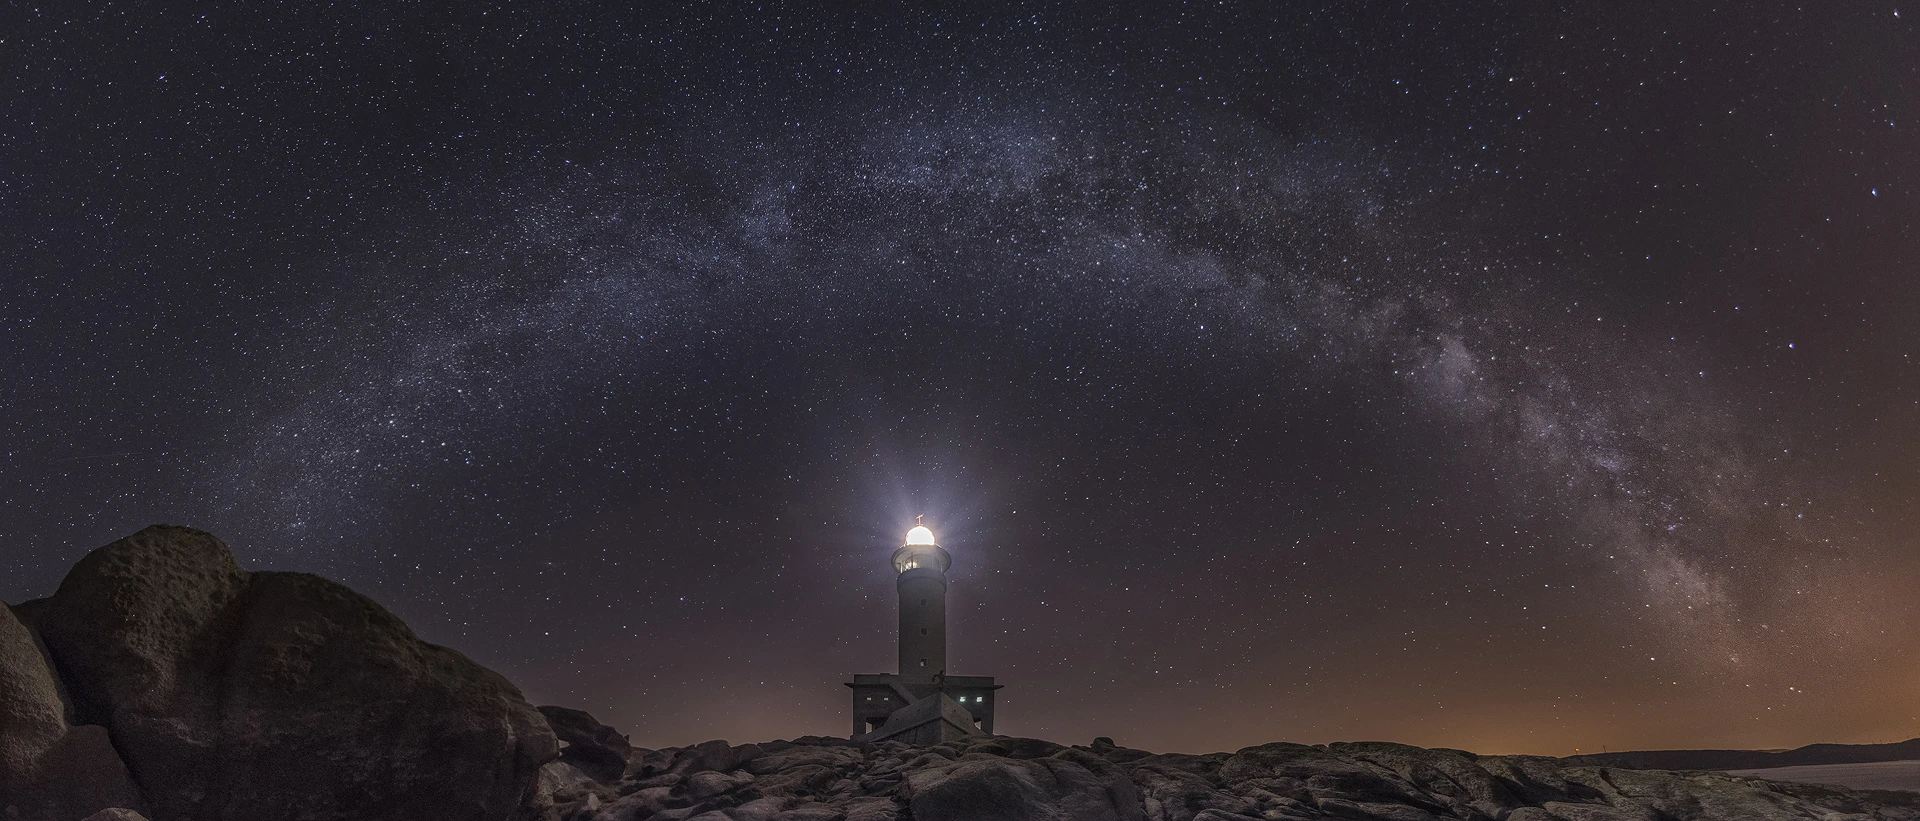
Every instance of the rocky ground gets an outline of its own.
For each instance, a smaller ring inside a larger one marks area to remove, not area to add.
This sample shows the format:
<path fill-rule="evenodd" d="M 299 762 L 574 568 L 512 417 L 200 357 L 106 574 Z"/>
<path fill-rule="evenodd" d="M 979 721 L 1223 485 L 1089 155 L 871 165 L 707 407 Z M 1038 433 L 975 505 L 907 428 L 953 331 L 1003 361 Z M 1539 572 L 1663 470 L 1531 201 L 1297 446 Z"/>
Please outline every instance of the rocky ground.
<path fill-rule="evenodd" d="M 923 821 L 1204 821 L 1334 819 L 1561 821 L 1720 819 L 1920 819 L 1920 794 L 1856 792 L 1702 772 L 1683 773 L 1565 765 L 1556 758 L 1489 756 L 1384 743 L 1351 743 L 1315 746 L 1280 743 L 1209 755 L 1156 754 L 1114 746 L 1102 739 L 1089 746 L 1065 746 L 1032 739 L 992 737 L 925 747 L 819 738 L 736 746 L 718 742 L 658 751 L 633 750 L 577 739 L 542 771 L 539 814 L 564 821 Z M 617 779 L 604 767 L 622 754 L 628 762 Z"/>
<path fill-rule="evenodd" d="M 1920 819 L 1920 795 L 1785 784 L 1719 773 L 1627 769 L 1547 758 L 1484 756 L 1379 743 L 1308 746 L 1279 743 L 1211 755 L 1153 754 L 1107 743 L 1070 747 L 1032 739 L 989 737 L 928 747 L 815 738 L 733 746 L 719 742 L 646 751 L 577 709 L 530 706 L 511 683 L 453 651 L 424 642 L 377 604 L 335 583 L 307 574 L 243 572 L 217 538 L 190 528 L 155 526 L 87 555 L 50 598 L 0 609 L 0 821 L 813 821 L 1276 821 L 1308 818 L 1533 821 L 1748 819 Z"/>

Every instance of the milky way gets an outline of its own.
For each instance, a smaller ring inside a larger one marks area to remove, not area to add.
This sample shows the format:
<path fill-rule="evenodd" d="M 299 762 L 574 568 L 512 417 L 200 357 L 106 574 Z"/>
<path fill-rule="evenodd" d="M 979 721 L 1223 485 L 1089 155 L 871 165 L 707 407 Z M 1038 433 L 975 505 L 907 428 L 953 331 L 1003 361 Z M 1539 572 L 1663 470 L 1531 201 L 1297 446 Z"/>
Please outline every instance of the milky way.
<path fill-rule="evenodd" d="M 5 600 L 45 595 L 80 553 L 154 520 L 193 524 L 221 534 L 252 567 L 317 571 L 375 596 L 422 632 L 508 674 L 538 702 L 583 706 L 649 745 L 842 733 L 846 675 L 886 670 L 893 655 L 889 551 L 922 513 L 954 554 L 954 672 L 1002 678 L 1002 731 L 1079 742 L 1100 734 L 1149 749 L 1216 750 L 1262 741 L 1380 738 L 1493 752 L 1891 740 L 1916 735 L 1914 427 L 1910 262 L 1914 155 L 1895 133 L 1913 82 L 1865 83 L 1890 65 L 1860 41 L 1913 57 L 1907 24 L 1880 10 L 1805 41 L 1787 20 L 1735 35 L 1711 20 L 1437 19 L 1305 10 L 1282 20 L 1086 18 L 1047 14 L 877 21 L 778 14 L 696 24 L 692 17 L 468 20 L 476 54 L 443 54 L 444 77 L 404 81 L 393 56 L 422 48 L 423 20 L 213 21 L 277 44 L 258 90 L 224 98 L 225 64 L 151 52 L 75 80 L 25 67 L 12 153 L 59 159 L 13 175 L 6 213 L 27 215 L 4 317 L 17 392 L 6 398 Z M 32 46 L 44 61 L 120 35 L 119 22 L 42 20 Z M 153 91 L 67 110 L 38 103 L 136 77 Z M 384 92 L 298 103 L 301 82 L 338 91 L 346 69 Z M 1756 80 L 1828 57 L 1832 73 L 1784 92 Z M 127 133 L 61 147 L 49 136 L 90 118 Z M 178 160 L 143 160 L 142 138 L 180 150 Z"/>

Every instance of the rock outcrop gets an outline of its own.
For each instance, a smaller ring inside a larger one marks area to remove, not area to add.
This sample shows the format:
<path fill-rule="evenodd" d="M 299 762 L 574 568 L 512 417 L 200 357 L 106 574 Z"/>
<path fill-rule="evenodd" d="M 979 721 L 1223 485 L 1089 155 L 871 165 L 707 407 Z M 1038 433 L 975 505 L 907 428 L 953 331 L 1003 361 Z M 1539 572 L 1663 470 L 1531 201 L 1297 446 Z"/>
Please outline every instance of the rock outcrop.
<path fill-rule="evenodd" d="M 109 808 L 89 816 L 83 821 L 149 821 L 145 816 L 134 810 L 123 808 Z"/>
<path fill-rule="evenodd" d="M 33 621 L 71 692 L 78 721 L 105 725 L 157 821 L 241 819 L 435 819 L 487 821 L 509 817 L 534 794 L 541 766 L 557 755 L 557 743 L 546 721 L 509 682 L 453 651 L 421 641 L 398 619 L 365 597 L 323 578 L 300 573 L 243 572 L 217 538 L 191 528 L 155 526 L 90 553 L 72 570 L 53 597 L 32 607 Z"/>
<path fill-rule="evenodd" d="M 1881 744 L 1815 744 L 1782 751 L 1714 749 L 1628 751 L 1573 756 L 1565 760 L 1587 765 L 1644 769 L 1727 770 L 1779 768 L 1780 767 L 1920 760 L 1920 737 L 1901 742 Z"/>
<path fill-rule="evenodd" d="M 144 807 L 144 802 L 102 726 L 71 726 L 59 681 L 30 630 L 6 606 L 0 605 L 0 819 L 82 819 L 106 809 Z"/>
<path fill-rule="evenodd" d="M 561 744 L 560 758 L 597 780 L 604 781 L 616 780 L 623 774 L 632 750 L 628 738 L 611 727 L 602 724 L 584 711 L 558 706 L 542 706 L 537 709 L 545 717 Z"/>
<path fill-rule="evenodd" d="M 631 751 L 626 772 L 616 781 L 596 780 L 566 761 L 548 765 L 543 783 L 543 817 L 552 821 L 1284 821 L 1288 819 L 1379 819 L 1383 821 L 1701 821 L 1715 819 L 1750 821 L 1887 821 L 1920 819 L 1920 794 L 1871 793 L 1776 783 L 1715 773 L 1631 770 L 1575 765 L 1544 757 L 1490 756 L 1385 743 L 1348 743 L 1317 746 L 1278 743 L 1211 755 L 1157 754 L 1115 746 L 1105 738 L 1081 748 L 1028 739 L 985 737 L 922 747 L 816 738 L 738 746 L 712 741 L 694 747 Z"/>

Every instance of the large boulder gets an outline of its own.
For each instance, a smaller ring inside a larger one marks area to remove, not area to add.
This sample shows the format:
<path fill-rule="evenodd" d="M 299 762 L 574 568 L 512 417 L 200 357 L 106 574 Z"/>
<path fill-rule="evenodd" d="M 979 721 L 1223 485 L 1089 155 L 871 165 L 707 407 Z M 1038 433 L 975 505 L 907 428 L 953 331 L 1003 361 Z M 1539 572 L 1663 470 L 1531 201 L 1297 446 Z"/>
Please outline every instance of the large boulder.
<path fill-rule="evenodd" d="M 102 726 L 69 726 L 58 680 L 29 629 L 8 606 L 0 605 L 0 818 L 23 821 L 79 821 L 109 808 L 140 808 L 145 804 Z"/>
<path fill-rule="evenodd" d="M 336 583 L 308 574 L 241 571 L 222 542 L 197 529 L 154 526 L 91 553 L 74 568 L 36 617 L 36 624 L 62 670 L 81 716 L 106 724 L 158 821 L 270 819 L 436 819 L 484 821 L 507 818 L 534 795 L 540 767 L 557 755 L 557 743 L 545 720 L 510 682 L 451 650 L 420 641 L 401 621 L 370 600 Z"/>
<path fill-rule="evenodd" d="M 1433 801 L 1446 807 L 1451 815 L 1461 818 L 1500 818 L 1525 804 L 1512 785 L 1478 766 L 1478 756 L 1458 750 L 1428 749 L 1393 743 L 1331 743 L 1330 749 L 1350 759 L 1388 772 Z"/>
<path fill-rule="evenodd" d="M 1114 766 L 1088 756 L 1079 759 L 1052 757 L 1025 760 L 972 754 L 958 761 L 922 767 L 909 774 L 907 785 L 910 814 L 915 821 L 1143 821 L 1142 804 L 1134 784 Z"/>
<path fill-rule="evenodd" d="M 1186 821 L 1208 811 L 1216 811 L 1234 816 L 1261 817 L 1261 809 L 1253 800 L 1224 791 L 1203 773 L 1175 762 L 1156 762 L 1140 764 L 1129 771 L 1131 778 L 1141 792 L 1145 814 L 1150 821 Z"/>
<path fill-rule="evenodd" d="M 625 773 L 633 749 L 628 738 L 613 728 L 600 723 L 585 711 L 557 706 L 542 706 L 537 709 L 545 718 L 562 745 L 560 758 L 599 782 L 615 782 Z"/>

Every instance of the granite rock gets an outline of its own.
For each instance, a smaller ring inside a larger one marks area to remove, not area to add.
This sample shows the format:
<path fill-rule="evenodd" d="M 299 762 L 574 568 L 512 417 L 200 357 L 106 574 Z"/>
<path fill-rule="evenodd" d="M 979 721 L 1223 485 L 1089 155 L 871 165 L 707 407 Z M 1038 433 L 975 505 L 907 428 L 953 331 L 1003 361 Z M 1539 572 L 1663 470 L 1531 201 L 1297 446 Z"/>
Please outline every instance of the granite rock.
<path fill-rule="evenodd" d="M 241 571 L 224 545 L 207 533 L 183 527 L 155 526 L 92 552 L 78 563 L 34 619 L 84 718 L 106 725 L 157 821 L 285 818 L 486 820 L 506 818 L 535 797 L 540 767 L 557 755 L 557 742 L 547 722 L 508 681 L 453 651 L 421 641 L 398 619 L 373 602 L 336 583 L 308 574 Z"/>
<path fill-rule="evenodd" d="M 1383 743 L 1271 744 L 1209 755 L 1157 754 L 1103 743 L 1074 748 L 1034 739 L 984 737 L 925 747 L 824 739 L 766 742 L 746 761 L 718 742 L 648 752 L 656 764 L 602 787 L 626 796 L 610 804 L 584 800 L 559 809 L 566 821 L 1080 821 L 1286 821 L 1290 819 L 1374 819 L 1378 821 L 1570 821 L 1754 819 L 1766 821 L 1920 821 L 1920 794 L 1863 793 L 1710 773 L 1616 770 L 1535 757 L 1477 756 L 1467 752 Z"/>
<path fill-rule="evenodd" d="M 7 607 L 0 604 L 0 818 L 28 821 L 78 821 L 112 808 L 143 808 L 146 804 L 102 726 L 72 726 L 59 680 L 31 630 Z"/>
<path fill-rule="evenodd" d="M 546 720 L 561 744 L 560 758 L 601 781 L 615 781 L 625 772 L 634 751 L 626 736 L 599 722 L 587 712 L 559 706 L 542 706 L 537 709 Z"/>

